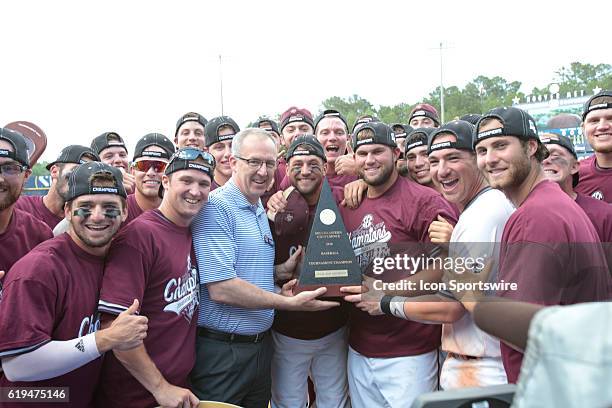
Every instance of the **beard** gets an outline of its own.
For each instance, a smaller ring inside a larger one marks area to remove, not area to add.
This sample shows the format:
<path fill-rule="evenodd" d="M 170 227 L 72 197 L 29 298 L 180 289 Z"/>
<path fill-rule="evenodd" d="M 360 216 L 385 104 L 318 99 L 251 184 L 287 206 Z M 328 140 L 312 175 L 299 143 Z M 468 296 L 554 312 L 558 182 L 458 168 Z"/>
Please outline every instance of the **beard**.
<path fill-rule="evenodd" d="M 376 176 L 372 177 L 367 176 L 363 170 L 359 169 L 359 175 L 368 185 L 373 186 L 379 186 L 383 184 L 388 181 L 394 169 L 394 164 L 390 166 L 384 165 L 383 164 L 380 174 Z"/>
<path fill-rule="evenodd" d="M 503 189 L 511 189 L 521 185 L 530 173 L 532 164 L 528 154 L 524 154 L 519 157 L 509 162 L 508 173 L 503 179 L 499 179 L 493 180 L 487 177 L 488 182 L 492 188 Z"/>
<path fill-rule="evenodd" d="M 0 183 L 0 189 L 6 189 L 5 196 L 4 198 L 0 199 L 0 212 L 8 208 L 14 204 L 19 198 L 21 194 L 23 185 L 17 186 L 12 186 L 11 184 L 5 183 Z"/>

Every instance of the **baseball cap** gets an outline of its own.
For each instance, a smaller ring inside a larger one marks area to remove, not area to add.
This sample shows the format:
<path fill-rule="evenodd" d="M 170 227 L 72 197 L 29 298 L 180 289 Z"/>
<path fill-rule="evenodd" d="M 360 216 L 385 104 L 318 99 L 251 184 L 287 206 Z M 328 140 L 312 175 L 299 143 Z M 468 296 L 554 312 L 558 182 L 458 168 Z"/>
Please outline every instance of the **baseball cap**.
<path fill-rule="evenodd" d="M 495 108 L 486 113 L 476 124 L 473 136 L 473 147 L 475 147 L 480 141 L 490 137 L 505 136 L 514 136 L 524 140 L 534 139 L 540 141 L 535 121 L 527 112 L 515 107 L 502 107 Z M 497 119 L 502 123 L 502 127 L 481 132 L 480 129 L 481 123 L 487 119 Z"/>
<path fill-rule="evenodd" d="M 439 125 L 440 123 L 437 110 L 431 105 L 426 103 L 422 103 L 416 105 L 411 111 L 409 117 L 409 122 L 416 117 L 427 117 L 433 120 L 436 125 Z"/>
<path fill-rule="evenodd" d="M 168 159 L 175 151 L 175 145 L 165 136 L 159 133 L 149 133 L 138 140 L 134 153 L 133 161 L 141 157 L 146 157 L 154 159 L 160 159 L 158 158 Z M 165 152 L 153 152 L 149 151 L 145 152 L 143 151 L 150 146 L 160 146 Z"/>
<path fill-rule="evenodd" d="M 380 122 L 380 121 L 377 117 L 372 115 L 366 114 L 367 115 L 362 115 L 357 118 L 352 128 L 351 133 L 354 133 L 358 126 L 366 123 L 375 122 Z"/>
<path fill-rule="evenodd" d="M 323 147 L 319 141 L 312 135 L 300 135 L 294 139 L 286 153 L 285 158 L 287 162 L 294 156 L 303 155 L 314 155 L 320 158 L 325 162 L 327 161 Z"/>
<path fill-rule="evenodd" d="M 539 136 L 541 142 L 545 145 L 552 144 L 556 144 L 561 146 L 568 150 L 577 160 L 577 154 L 574 147 L 572 140 L 568 136 L 555 134 L 551 133 L 544 133 Z M 573 175 L 573 188 L 577 185 L 579 181 L 579 171 Z"/>
<path fill-rule="evenodd" d="M 314 127 L 315 133 L 319 122 L 325 118 L 331 117 L 335 117 L 341 120 L 344 124 L 346 128 L 347 129 L 348 129 L 348 125 L 346 119 L 339 111 L 332 109 L 326 109 L 328 110 L 325 110 L 315 119 L 314 123 Z"/>
<path fill-rule="evenodd" d="M 192 169 L 201 171 L 209 175 L 212 181 L 216 163 L 214 157 L 209 153 L 193 147 L 183 147 L 176 151 L 171 157 L 168 164 L 165 169 L 164 174 L 168 176 L 173 173 L 182 170 L 188 170 Z M 158 191 L 158 197 L 163 198 L 164 194 L 164 188 L 161 184 Z M 199 156 L 203 159 L 204 163 L 196 161 Z"/>
<path fill-rule="evenodd" d="M 123 177 L 121 171 L 117 168 L 113 167 L 101 162 L 87 162 L 75 168 L 71 173 L 68 180 L 68 188 L 66 201 L 70 201 L 82 195 L 97 194 L 115 194 L 127 199 L 127 195 L 123 183 Z M 94 186 L 91 182 L 93 175 L 102 174 L 110 176 L 114 182 L 114 186 Z"/>
<path fill-rule="evenodd" d="M 280 134 L 279 130 L 278 125 L 274 120 L 267 118 L 263 117 L 265 118 L 261 118 L 255 122 L 254 121 L 253 127 L 260 128 L 261 128 L 268 131 L 273 131 L 277 133 L 278 134 Z M 265 123 L 267 123 L 270 125 L 265 125 Z"/>
<path fill-rule="evenodd" d="M 285 111 L 281 116 L 280 121 L 280 132 L 289 124 L 295 122 L 304 122 L 310 125 L 314 129 L 313 117 L 310 111 L 304 108 L 299 108 L 292 106 Z"/>
<path fill-rule="evenodd" d="M 79 145 L 69 145 L 61 150 L 56 160 L 50 163 L 46 167 L 48 171 L 54 165 L 58 163 L 69 163 L 82 164 L 86 162 L 83 157 L 89 157 L 92 161 L 99 162 L 100 160 L 99 156 L 90 148 L 85 146 Z"/>
<path fill-rule="evenodd" d="M 478 121 L 482 116 L 481 114 L 477 114 L 473 113 L 471 114 L 466 114 L 460 117 L 459 120 L 467 121 L 473 125 L 476 125 Z"/>
<path fill-rule="evenodd" d="M 221 116 L 213 118 L 209 121 L 205 127 L 205 143 L 208 148 L 215 143 L 227 140 L 232 140 L 237 132 L 241 131 L 238 125 L 230 116 Z M 221 136 L 218 135 L 219 129 L 223 126 L 229 126 L 233 129 L 234 133 L 232 134 Z"/>
<path fill-rule="evenodd" d="M 583 109 L 582 120 L 584 121 L 586 117 L 591 111 L 601 109 L 608 109 L 612 108 L 612 91 L 608 90 L 604 90 L 590 97 L 585 104 Z M 602 101 L 598 101 L 601 97 Z"/>
<path fill-rule="evenodd" d="M 177 171 L 182 170 L 195 169 L 204 172 L 209 175 L 212 179 L 216 163 L 214 157 L 209 153 L 193 147 L 184 147 L 175 152 L 171 157 L 169 162 L 165 170 L 165 175 L 169 175 Z M 204 163 L 195 161 L 200 157 L 203 159 Z"/>
<path fill-rule="evenodd" d="M 14 151 L 10 151 L 6 149 L 0 149 L 0 157 L 7 157 L 11 158 L 25 166 L 29 168 L 30 167 L 30 163 L 28 154 L 27 143 L 24 136 L 19 132 L 10 129 L 4 128 L 0 128 L 0 139 L 8 141 L 13 147 Z"/>
<path fill-rule="evenodd" d="M 389 126 L 381 122 L 376 122 L 372 121 L 372 122 L 361 124 L 356 130 L 353 135 L 352 143 L 355 153 L 360 146 L 372 144 L 381 144 L 389 146 L 393 148 L 397 147 L 395 139 L 395 135 Z M 362 139 L 357 136 L 365 129 L 369 129 L 374 133 L 373 137 L 364 138 Z"/>
<path fill-rule="evenodd" d="M 394 130 L 396 139 L 402 138 L 406 138 L 410 132 L 414 129 L 412 126 L 405 124 L 397 123 L 395 123 L 390 125 L 392 129 L 396 127 L 400 127 L 402 130 L 401 132 L 395 131 Z"/>
<path fill-rule="evenodd" d="M 467 121 L 459 120 L 455 120 L 445 124 L 439 128 L 434 128 L 434 131 L 429 134 L 428 141 L 428 154 L 435 151 L 449 148 L 474 151 L 472 144 L 472 137 L 475 126 Z M 441 134 L 445 134 L 446 133 L 453 134 L 456 138 L 455 142 L 446 141 L 444 142 L 434 143 L 436 137 Z"/>
<path fill-rule="evenodd" d="M 91 144 L 91 148 L 95 153 L 99 155 L 104 149 L 115 146 L 123 147 L 127 153 L 127 148 L 124 141 L 118 133 L 114 132 L 105 132 L 92 140 Z"/>
<path fill-rule="evenodd" d="M 180 127 L 185 123 L 190 121 L 194 121 L 200 123 L 204 128 L 208 122 L 206 118 L 200 114 L 195 112 L 188 112 L 179 118 L 176 124 L 175 133 L 175 138 L 177 135 Z"/>
<path fill-rule="evenodd" d="M 414 148 L 421 146 L 427 146 L 428 137 L 436 128 L 415 128 L 407 135 L 407 139 L 405 147 L 405 154 L 406 153 Z"/>

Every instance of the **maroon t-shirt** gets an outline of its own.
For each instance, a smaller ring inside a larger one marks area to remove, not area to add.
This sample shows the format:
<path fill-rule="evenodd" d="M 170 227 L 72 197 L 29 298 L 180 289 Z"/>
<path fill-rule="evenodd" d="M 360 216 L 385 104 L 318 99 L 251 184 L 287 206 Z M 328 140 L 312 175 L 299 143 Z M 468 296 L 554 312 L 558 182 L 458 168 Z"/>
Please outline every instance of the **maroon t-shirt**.
<path fill-rule="evenodd" d="M 578 193 L 575 201 L 584 211 L 591 221 L 595 228 L 602 243 L 612 243 L 612 204 L 601 201 L 580 193 Z"/>
<path fill-rule="evenodd" d="M 136 194 L 132 194 L 127 196 L 127 205 L 128 215 L 126 219 L 122 225 L 122 228 L 129 224 L 132 221 L 139 216 L 144 213 L 144 212 L 138 204 L 136 198 Z"/>
<path fill-rule="evenodd" d="M 65 233 L 39 245 L 15 264 L 5 279 L 3 295 L 0 305 L 0 357 L 7 357 L 31 351 L 53 340 L 68 340 L 83 336 L 100 328 L 97 309 L 99 291 L 102 280 L 104 262 L 103 258 L 91 255 L 84 251 Z M 70 402 L 65 404 L 43 404 L 39 402 L 34 406 L 65 407 L 83 408 L 93 406 L 93 394 L 99 378 L 102 359 L 99 358 L 64 375 L 44 381 L 28 382 L 10 382 L 4 376 L 0 376 L 0 387 L 69 387 Z M 28 404 L 15 404 L 1 403 L 2 407 L 24 406 Z"/>
<path fill-rule="evenodd" d="M 579 176 L 579 182 L 575 189 L 576 192 L 585 194 L 608 203 L 612 203 L 612 168 L 608 169 L 599 168 L 596 163 L 596 156 L 592 155 L 587 159 L 580 161 Z"/>
<path fill-rule="evenodd" d="M 507 221 L 502 237 L 502 246 L 500 254 L 499 279 L 518 285 L 516 290 L 509 289 L 497 292 L 500 296 L 517 300 L 547 305 L 562 305 L 610 299 L 610 281 L 604 256 L 597 234 L 591 222 L 584 212 L 571 197 L 564 193 L 556 183 L 546 180 L 536 185 L 525 200 Z M 509 382 L 516 383 L 522 360 L 522 354 L 501 342 L 502 358 Z"/>
<path fill-rule="evenodd" d="M 58 223 L 63 219 L 63 217 L 59 217 L 53 213 L 44 205 L 43 196 L 28 196 L 22 195 L 17 201 L 14 208 L 19 209 L 28 213 L 47 224 L 52 231 Z"/>
<path fill-rule="evenodd" d="M 192 237 L 189 227 L 179 227 L 168 220 L 156 209 L 144 213 L 118 233 L 112 244 L 107 258 L 98 311 L 115 315 L 125 310 L 138 298 L 141 306 L 140 314 L 148 317 L 148 330 L 144 345 L 149 355 L 165 379 L 171 384 L 182 387 L 188 387 L 188 375 L 195 364 L 195 336 L 199 298 L 198 276 L 192 248 Z M 107 407 L 141 407 L 157 405 L 154 398 L 124 367 L 111 352 L 105 356 L 99 390 L 96 396 L 96 406 Z"/>
<path fill-rule="evenodd" d="M 394 257 L 394 252 L 411 247 L 418 247 L 414 243 L 429 242 L 428 226 L 440 215 L 453 224 L 457 223 L 453 208 L 434 190 L 420 185 L 406 178 L 399 177 L 392 187 L 382 196 L 372 199 L 366 197 L 358 208 L 354 210 L 342 207 L 341 213 L 359 263 L 366 272 L 374 258 Z M 372 316 L 355 307 L 351 308 L 349 345 L 356 351 L 367 357 L 396 357 L 422 354 L 434 350 L 440 345 L 441 335 L 441 326 L 420 323 L 399 319 L 393 316 Z M 385 271 L 374 277 L 386 282 L 394 282 L 408 274 L 399 275 L 393 271 Z"/>
<path fill-rule="evenodd" d="M 0 270 L 8 272 L 15 262 L 24 256 L 40 243 L 53 237 L 52 231 L 46 224 L 30 215 L 18 209 L 13 209 L 13 213 L 6 229 L 3 233 L 0 233 Z"/>
<path fill-rule="evenodd" d="M 296 249 L 298 245 L 302 245 L 305 250 L 316 211 L 316 205 L 310 207 L 299 191 L 295 190 L 287 197 L 287 207 L 284 212 L 276 214 L 275 222 L 269 224 L 275 243 L 275 265 L 285 262 Z M 301 312 L 276 310 L 273 329 L 286 336 L 304 340 L 318 339 L 332 333 L 345 325 L 347 321 L 347 308 L 344 304 L 340 307 L 332 308 L 324 311 L 312 312 Z M 343 188 L 331 188 L 337 204 L 343 200 Z M 277 283 L 281 286 L 287 281 L 282 281 Z"/>

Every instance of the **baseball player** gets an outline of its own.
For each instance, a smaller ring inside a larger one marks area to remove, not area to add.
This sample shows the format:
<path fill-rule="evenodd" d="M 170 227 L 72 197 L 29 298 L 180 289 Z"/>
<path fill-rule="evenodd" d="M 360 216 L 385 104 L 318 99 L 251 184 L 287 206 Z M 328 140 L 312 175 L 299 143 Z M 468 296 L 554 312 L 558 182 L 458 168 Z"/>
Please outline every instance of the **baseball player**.
<path fill-rule="evenodd" d="M 127 193 L 130 194 L 134 192 L 134 178 L 130 173 L 130 168 L 128 158 L 128 150 L 122 137 L 117 132 L 106 132 L 93 139 L 90 146 L 93 151 L 100 157 L 100 161 L 107 164 L 120 169 L 123 175 L 123 183 Z"/>
<path fill-rule="evenodd" d="M 147 318 L 135 315 L 140 304 L 132 298 L 127 309 L 107 328 L 101 331 L 97 311 L 97 306 L 105 259 L 111 240 L 126 216 L 125 204 L 126 193 L 122 184 L 120 171 L 105 164 L 93 162 L 84 164 L 73 170 L 68 181 L 68 189 L 66 193 L 65 216 L 70 222 L 69 232 L 43 242 L 14 264 L 4 280 L 3 298 L 0 304 L 0 356 L 4 372 L 0 379 L 0 387 L 68 387 L 69 397 L 61 404 L 37 402 L 37 407 L 93 407 L 93 395 L 99 376 L 103 353 L 110 350 L 127 349 L 138 346 L 146 335 Z M 20 403 L 3 402 L 2 407 L 24 406 Z"/>
<path fill-rule="evenodd" d="M 604 90 L 590 98 L 585 104 L 582 117 L 583 122 L 582 127 L 583 133 L 595 151 L 594 155 L 580 162 L 580 181 L 575 191 L 612 204 L 612 91 Z"/>
<path fill-rule="evenodd" d="M 213 157 L 209 153 L 190 147 L 179 149 L 170 159 L 162 179 L 164 197 L 159 208 L 144 213 L 121 230 L 113 242 L 107 259 L 98 308 L 103 314 L 103 328 L 112 323 L 113 317 L 127 309 L 133 297 L 142 305 L 140 313 L 149 318 L 149 333 L 143 344 L 133 350 L 117 352 L 105 358 L 97 401 L 98 406 L 112 407 L 150 406 L 195 407 L 199 401 L 188 389 L 188 376 L 195 362 L 195 341 L 199 292 L 197 268 L 192 248 L 191 222 L 207 200 L 215 165 Z"/>
<path fill-rule="evenodd" d="M 26 179 L 31 173 L 27 151 L 27 145 L 23 136 L 18 132 L 7 129 L 0 128 L 0 271 L 8 271 L 14 263 L 40 243 L 52 237 L 51 231 L 47 225 L 29 214 L 13 207 L 21 193 Z M 0 295 L 2 286 L 0 282 Z"/>
<path fill-rule="evenodd" d="M 205 128 L 205 136 L 206 146 L 215 159 L 216 163 L 211 191 L 225 184 L 232 176 L 232 171 L 229 163 L 229 159 L 231 152 L 232 141 L 234 137 L 240 130 L 238 125 L 230 116 L 220 116 L 212 119 L 207 124 Z"/>
<path fill-rule="evenodd" d="M 204 128 L 208 122 L 207 119 L 200 114 L 195 112 L 189 112 L 180 117 L 176 124 L 176 126 L 174 142 L 178 148 L 189 147 L 194 147 L 206 151 Z"/>

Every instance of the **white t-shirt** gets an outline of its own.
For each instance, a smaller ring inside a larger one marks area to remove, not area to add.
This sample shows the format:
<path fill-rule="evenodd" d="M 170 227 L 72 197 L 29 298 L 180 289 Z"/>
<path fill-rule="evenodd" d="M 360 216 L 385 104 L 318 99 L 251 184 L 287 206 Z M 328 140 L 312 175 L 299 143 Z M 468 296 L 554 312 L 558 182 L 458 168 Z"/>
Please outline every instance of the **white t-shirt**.
<path fill-rule="evenodd" d="M 539 311 L 534 317 L 530 325 L 527 346 L 512 407 L 520 408 L 549 406 L 554 407 L 612 407 L 612 388 L 609 381 L 612 375 L 612 301 L 564 306 L 548 307 Z"/>
<path fill-rule="evenodd" d="M 497 258 L 499 251 L 499 246 L 504 228 L 506 222 L 515 209 L 513 205 L 501 191 L 496 189 L 489 189 L 480 193 L 467 207 L 461 214 L 451 236 L 449 247 L 450 256 L 468 257 L 475 258 L 482 257 L 486 260 L 493 256 Z M 442 350 L 463 355 L 478 357 L 501 357 L 499 340 L 485 333 L 476 326 L 470 314 L 466 312 L 461 319 L 451 324 L 444 324 L 442 330 Z M 494 280 L 497 273 L 497 262 L 492 270 L 490 280 Z"/>

